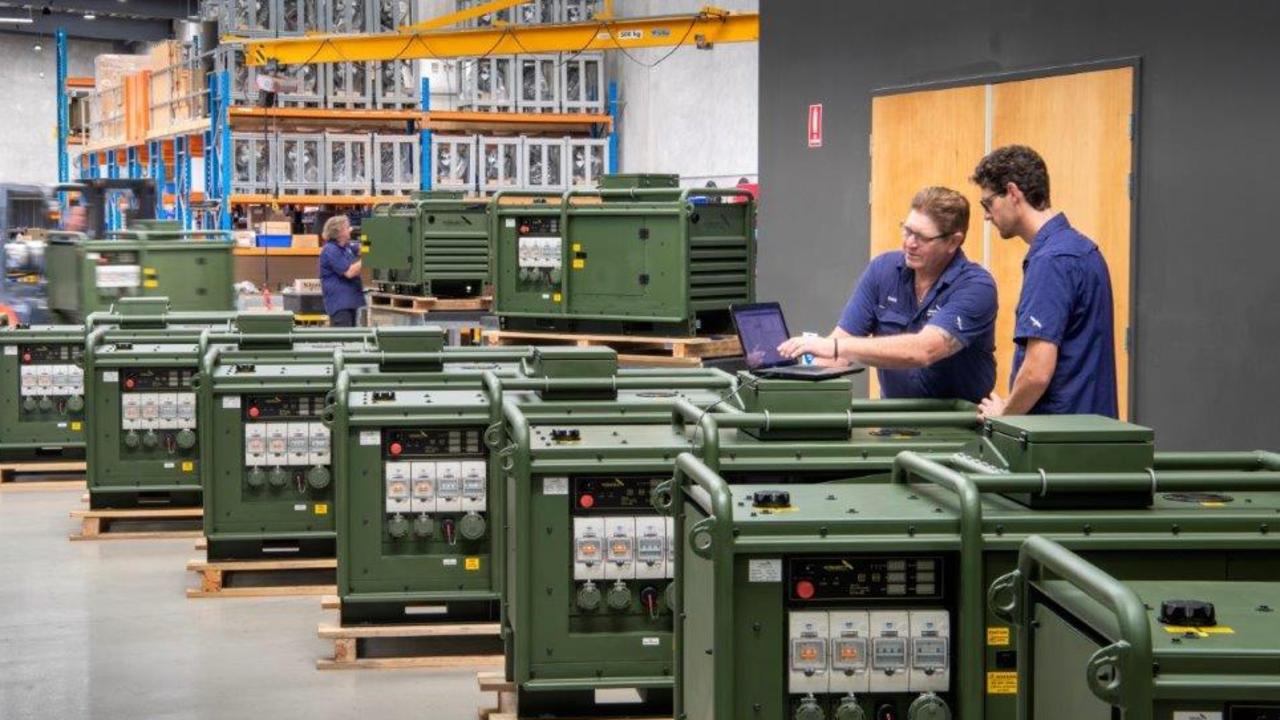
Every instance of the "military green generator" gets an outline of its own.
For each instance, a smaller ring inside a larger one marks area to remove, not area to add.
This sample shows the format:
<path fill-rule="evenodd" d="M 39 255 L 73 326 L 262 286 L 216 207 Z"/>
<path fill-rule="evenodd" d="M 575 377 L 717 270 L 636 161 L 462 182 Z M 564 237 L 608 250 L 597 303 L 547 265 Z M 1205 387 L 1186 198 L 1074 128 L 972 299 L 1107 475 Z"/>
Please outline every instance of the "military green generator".
<path fill-rule="evenodd" d="M 336 379 L 334 351 L 373 349 L 373 328 L 329 329 L 294 328 L 293 313 L 255 312 L 238 314 L 233 332 L 208 332 L 201 340 L 203 352 L 197 387 L 200 402 L 201 470 L 207 555 L 210 560 L 256 559 L 266 557 L 333 557 L 334 550 L 333 472 L 330 433 L 322 418 Z"/>
<path fill-rule="evenodd" d="M 84 375 L 84 326 L 8 326 L 0 326 L 0 462 L 12 462 L 54 459 L 79 459 L 84 457 L 84 416 L 85 398 Z"/>
<path fill-rule="evenodd" d="M 138 220 L 130 230 L 110 232 L 104 239 L 91 239 L 80 233 L 52 232 L 44 255 L 49 310 L 68 321 L 79 322 L 92 313 L 105 310 L 121 298 L 136 296 L 166 297 L 173 311 L 231 311 L 234 306 L 232 241 L 228 232 L 220 231 L 184 231 L 178 222 Z"/>
<path fill-rule="evenodd" d="M 143 506 L 200 506 L 200 493 L 196 398 L 192 381 L 198 369 L 200 334 L 209 327 L 227 327 L 232 313 L 168 312 L 166 298 L 128 298 L 117 302 L 114 313 L 96 313 L 89 318 L 91 329 L 84 343 L 84 373 L 86 396 L 86 443 L 87 479 L 91 508 L 125 508 Z"/>
<path fill-rule="evenodd" d="M 1019 689 L 1019 633 L 987 607 L 987 587 L 1015 566 L 1018 548 L 1029 535 L 1042 534 L 1070 546 L 1124 580 L 1251 581 L 1274 578 L 1280 567 L 1267 527 L 1280 508 L 1280 455 L 1155 455 L 1151 430 L 1100 417 L 1083 417 L 1010 417 L 991 421 L 962 452 L 903 452 L 893 459 L 893 472 L 872 482 L 788 485 L 769 473 L 799 470 L 815 462 L 802 448 L 793 457 L 753 463 L 748 473 L 733 477 L 720 447 L 721 470 L 690 452 L 678 457 L 669 510 L 676 517 L 677 623 L 677 718 L 907 719 L 974 718 L 1014 720 Z M 800 417 L 771 420 L 773 427 L 818 422 Z M 998 599 L 1009 590 L 998 586 L 991 592 Z"/>
<path fill-rule="evenodd" d="M 672 524 L 653 504 L 656 488 L 669 479 L 675 456 L 689 449 L 710 454 L 735 478 L 767 477 L 781 488 L 819 483 L 839 478 L 886 483 L 894 454 L 909 447 L 926 452 L 955 452 L 976 437 L 976 416 L 973 405 L 927 401 L 893 403 L 890 412 L 875 412 L 875 405 L 851 404 L 848 379 L 817 382 L 748 379 L 751 384 L 704 399 L 675 398 L 668 422 L 594 425 L 580 417 L 596 408 L 535 415 L 516 403 L 504 402 L 504 428 L 511 441 L 506 474 L 510 529 L 503 619 L 510 679 L 516 683 L 520 714 L 595 715 L 614 713 L 670 713 L 675 665 L 672 648 L 673 562 Z M 622 688 L 637 691 L 638 703 L 597 704 L 595 691 Z M 792 402 L 831 410 L 824 414 L 803 416 L 798 423 L 787 410 Z"/>
<path fill-rule="evenodd" d="M 378 289 L 390 293 L 443 297 L 471 297 L 481 295 L 489 281 L 489 224 L 487 215 L 488 201 L 484 199 L 465 199 L 462 192 L 435 191 L 414 193 L 409 201 L 377 205 L 361 225 L 362 238 L 369 242 L 369 251 L 366 260 Z"/>
<path fill-rule="evenodd" d="M 1018 628 L 1019 716 L 1041 720 L 1196 720 L 1269 720 L 1280 716 L 1280 642 L 1275 615 L 1280 584 L 1274 577 L 1256 581 L 1213 582 L 1152 579 L 1122 582 L 1054 541 L 1032 536 L 1022 545 L 1017 569 L 996 587 L 1010 589 L 1013 600 L 994 609 Z"/>
<path fill-rule="evenodd" d="M 572 190 L 562 195 L 499 191 L 490 206 L 495 292 L 495 313 L 505 329 L 666 334 L 682 336 L 732 331 L 729 305 L 754 301 L 755 289 L 754 205 L 745 191 L 729 189 L 691 189 L 640 187 L 643 177 L 637 177 L 628 189 Z M 723 203 L 726 197 L 746 197 L 747 203 Z"/>
<path fill-rule="evenodd" d="M 445 350 L 426 354 L 394 353 L 379 365 L 353 365 L 340 374 L 332 429 L 339 441 L 335 446 L 338 518 L 338 583 L 343 623 L 453 621 L 470 618 L 496 619 L 505 558 L 505 484 L 490 479 L 502 477 L 501 409 L 507 403 L 518 403 L 531 413 L 578 411 L 589 415 L 585 422 L 622 422 L 635 417 L 661 423 L 670 418 L 671 402 L 679 396 L 714 402 L 713 390 L 729 389 L 733 378 L 717 370 L 654 372 L 618 370 L 616 352 L 603 348 L 492 348 L 469 350 Z M 615 384 L 642 386 L 617 391 Z"/>

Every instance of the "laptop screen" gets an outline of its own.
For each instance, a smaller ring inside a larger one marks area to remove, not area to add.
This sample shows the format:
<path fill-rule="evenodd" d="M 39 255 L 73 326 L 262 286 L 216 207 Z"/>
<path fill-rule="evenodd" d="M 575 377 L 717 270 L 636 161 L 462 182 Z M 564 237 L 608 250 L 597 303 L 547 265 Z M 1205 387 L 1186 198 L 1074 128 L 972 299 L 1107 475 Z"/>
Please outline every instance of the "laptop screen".
<path fill-rule="evenodd" d="M 759 303 L 755 304 L 734 306 L 731 310 L 733 318 L 743 350 L 743 354 L 747 365 L 750 369 L 759 369 L 797 364 L 795 360 L 785 358 L 777 352 L 777 347 L 790 337 L 779 303 Z"/>

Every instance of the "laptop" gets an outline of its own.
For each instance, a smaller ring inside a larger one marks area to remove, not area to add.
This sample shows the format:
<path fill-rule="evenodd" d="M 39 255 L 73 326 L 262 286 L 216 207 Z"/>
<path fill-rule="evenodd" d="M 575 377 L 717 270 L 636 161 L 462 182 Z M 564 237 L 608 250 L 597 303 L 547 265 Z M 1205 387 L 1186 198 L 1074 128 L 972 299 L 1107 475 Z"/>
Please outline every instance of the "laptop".
<path fill-rule="evenodd" d="M 865 369 L 859 365 L 828 367 L 801 364 L 798 359 L 787 359 L 778 352 L 777 347 L 791 337 L 779 303 L 775 302 L 732 305 L 730 312 L 743 349 L 743 353 L 748 369 L 757 376 L 770 378 L 816 380 L 831 379 L 860 372 Z"/>

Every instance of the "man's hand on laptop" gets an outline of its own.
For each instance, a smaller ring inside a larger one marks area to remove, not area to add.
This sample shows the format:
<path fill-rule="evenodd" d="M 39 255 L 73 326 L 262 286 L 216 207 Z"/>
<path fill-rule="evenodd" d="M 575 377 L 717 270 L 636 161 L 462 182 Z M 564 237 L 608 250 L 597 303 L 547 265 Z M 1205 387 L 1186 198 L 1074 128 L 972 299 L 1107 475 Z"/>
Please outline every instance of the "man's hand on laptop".
<path fill-rule="evenodd" d="M 789 359 L 796 358 L 806 354 L 813 355 L 816 360 L 832 358 L 833 343 L 830 337 L 804 336 L 796 336 L 782 343 L 777 349 L 782 356 Z"/>

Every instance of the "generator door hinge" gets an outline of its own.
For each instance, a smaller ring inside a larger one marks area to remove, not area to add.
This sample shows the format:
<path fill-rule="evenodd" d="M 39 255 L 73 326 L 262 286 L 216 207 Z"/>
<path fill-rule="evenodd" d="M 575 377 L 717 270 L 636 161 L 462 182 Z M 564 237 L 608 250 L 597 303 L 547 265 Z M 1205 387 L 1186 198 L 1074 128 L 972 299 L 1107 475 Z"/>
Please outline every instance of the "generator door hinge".
<path fill-rule="evenodd" d="M 638 279 L 641 286 L 647 286 L 650 281 L 650 275 L 646 273 L 640 274 Z"/>
<path fill-rule="evenodd" d="M 648 240 L 650 237 L 650 232 L 648 228 L 640 228 L 638 231 L 638 239 L 642 240 Z"/>

